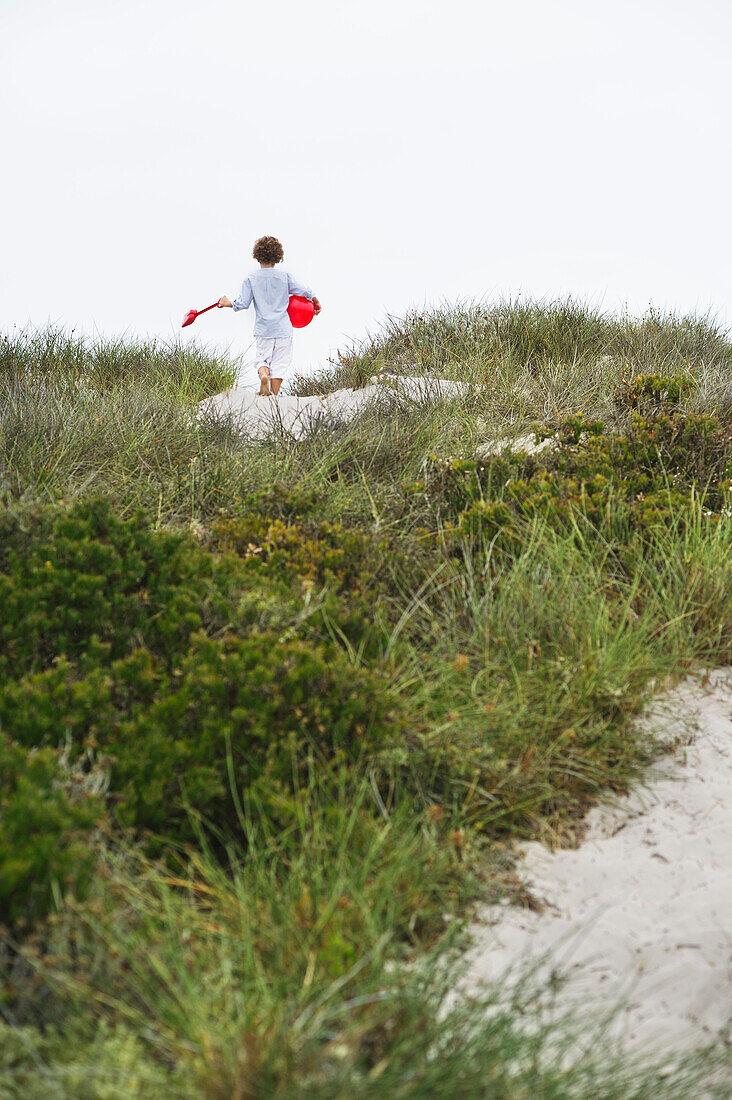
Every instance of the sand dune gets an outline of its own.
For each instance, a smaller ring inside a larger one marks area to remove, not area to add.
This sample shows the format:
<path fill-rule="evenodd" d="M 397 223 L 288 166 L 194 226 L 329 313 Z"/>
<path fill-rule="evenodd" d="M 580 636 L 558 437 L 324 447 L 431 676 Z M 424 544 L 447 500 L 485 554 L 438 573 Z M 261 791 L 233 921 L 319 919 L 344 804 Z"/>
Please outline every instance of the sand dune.
<path fill-rule="evenodd" d="M 590 811 L 586 838 L 578 849 L 551 852 L 537 842 L 524 846 L 523 874 L 533 893 L 547 905 L 543 914 L 504 906 L 486 907 L 479 915 L 466 980 L 469 989 L 512 968 L 514 981 L 523 964 L 549 954 L 539 973 L 567 978 L 551 1011 L 564 1007 L 609 1009 L 622 998 L 628 1002 L 611 1023 L 608 1033 L 631 1048 L 675 1049 L 701 1045 L 729 1029 L 732 1018 L 732 669 L 714 671 L 705 687 L 689 680 L 655 706 L 646 718 L 682 744 L 647 770 L 644 783 L 615 804 Z"/>
<path fill-rule="evenodd" d="M 296 439 L 304 437 L 317 417 L 351 420 L 368 404 L 389 394 L 400 395 L 406 399 L 417 402 L 461 394 L 473 388 L 467 384 L 444 379 L 416 376 L 389 376 L 373 377 L 366 386 L 358 389 L 343 389 L 322 395 L 298 397 L 282 393 L 277 397 L 258 397 L 258 387 L 236 387 L 207 399 L 199 405 L 198 414 L 231 417 L 253 439 L 264 438 L 273 431 L 282 431 Z"/>

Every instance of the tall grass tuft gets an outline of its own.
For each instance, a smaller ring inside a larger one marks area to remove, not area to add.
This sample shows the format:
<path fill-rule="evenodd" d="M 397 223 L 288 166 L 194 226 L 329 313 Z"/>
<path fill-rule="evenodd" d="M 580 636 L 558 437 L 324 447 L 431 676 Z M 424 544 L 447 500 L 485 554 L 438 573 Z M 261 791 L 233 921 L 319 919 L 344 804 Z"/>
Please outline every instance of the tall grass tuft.
<path fill-rule="evenodd" d="M 300 823 L 293 835 L 276 837 L 250 819 L 247 862 L 224 869 L 204 851 L 194 855 L 174 874 L 125 849 L 104 855 L 95 891 L 83 909 L 70 903 L 41 940 L 24 950 L 36 1003 L 44 1002 L 45 1028 L 0 1026 L 6 1052 L 0 1074 L 2 1094 L 14 1100 L 78 1097 L 117 1100 L 133 1095 L 152 1098 L 310 1100 L 449 1097 L 516 1099 L 688 1100 L 695 1095 L 723 1098 L 729 1057 L 723 1047 L 645 1061 L 624 1056 L 608 1039 L 607 1022 L 567 1015 L 546 1023 L 544 993 L 530 973 L 510 988 L 497 985 L 467 1000 L 453 996 L 464 965 L 453 947 L 427 951 L 408 965 L 394 960 L 393 915 L 414 888 L 414 866 L 424 866 L 435 838 L 398 815 L 360 837 L 361 858 L 352 860 L 352 835 L 362 833 L 359 809 L 369 798 L 367 783 L 352 801 L 329 797 L 328 813 L 337 825 L 335 842 L 314 788 L 303 798 Z"/>
<path fill-rule="evenodd" d="M 403 318 L 389 317 L 378 333 L 345 351 L 319 377 L 299 379 L 293 386 L 294 392 L 326 392 L 347 386 L 363 386 L 370 377 L 384 372 L 446 377 L 489 387 L 492 402 L 498 401 L 502 417 L 531 407 L 537 419 L 549 413 L 583 411 L 590 417 L 604 417 L 612 411 L 607 392 L 623 378 L 645 373 L 680 374 L 693 380 L 697 408 L 715 409 L 728 424 L 732 415 L 732 342 L 711 316 L 664 314 L 652 309 L 638 319 L 626 314 L 614 316 L 575 300 L 547 300 L 515 299 L 492 304 L 465 303 L 424 310 L 410 310 Z"/>
<path fill-rule="evenodd" d="M 73 380 L 84 392 L 101 393 L 119 385 L 140 383 L 162 389 L 170 399 L 193 402 L 231 386 L 235 379 L 238 365 L 219 355 L 210 353 L 195 344 L 154 339 L 129 341 L 122 338 L 99 338 L 91 340 L 50 327 L 40 330 L 23 330 L 12 335 L 0 334 L 0 378 L 6 386 L 27 384 L 34 387 L 52 386 Z"/>

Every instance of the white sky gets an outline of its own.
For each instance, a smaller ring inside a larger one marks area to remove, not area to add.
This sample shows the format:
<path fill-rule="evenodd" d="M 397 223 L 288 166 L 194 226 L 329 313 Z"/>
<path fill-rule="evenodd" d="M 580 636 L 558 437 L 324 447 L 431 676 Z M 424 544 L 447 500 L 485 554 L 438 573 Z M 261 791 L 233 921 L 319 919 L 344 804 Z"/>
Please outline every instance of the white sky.
<path fill-rule="evenodd" d="M 105 0 L 0 0 L 0 107 L 2 119 L 0 329 L 54 322 L 79 332 L 195 338 L 242 353 L 251 345 L 252 312 L 212 311 L 181 333 L 182 314 L 238 291 L 256 237 L 270 232 L 283 240 L 286 267 L 312 286 L 325 307 L 321 316 L 296 336 L 297 367 L 322 365 L 332 351 L 413 305 L 524 293 L 538 296 L 575 295 L 608 309 L 657 307 L 712 312 L 729 325 L 732 277 L 729 223 L 732 0 L 473 0 L 258 0 Z"/>

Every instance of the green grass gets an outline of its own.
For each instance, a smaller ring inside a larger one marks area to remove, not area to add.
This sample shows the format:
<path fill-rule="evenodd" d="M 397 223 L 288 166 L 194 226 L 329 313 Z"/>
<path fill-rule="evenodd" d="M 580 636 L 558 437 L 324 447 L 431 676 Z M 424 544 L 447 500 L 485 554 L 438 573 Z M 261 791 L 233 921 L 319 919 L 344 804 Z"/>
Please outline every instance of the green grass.
<path fill-rule="evenodd" d="M 529 974 L 509 994 L 496 987 L 461 1003 L 451 997 L 462 963 L 448 943 L 405 966 L 394 963 L 405 955 L 392 937 L 405 889 L 414 889 L 413 866 L 423 873 L 433 838 L 398 815 L 358 837 L 360 861 L 352 861 L 353 833 L 359 831 L 358 804 L 329 796 L 328 806 L 341 828 L 337 843 L 322 825 L 322 804 L 314 787 L 302 803 L 297 835 L 277 836 L 261 830 L 254 815 L 247 864 L 224 869 L 200 851 L 176 876 L 119 849 L 101 860 L 95 891 L 82 908 L 69 904 L 53 922 L 25 995 L 44 1006 L 45 1028 L 4 1028 L 0 1094 L 12 1098 L 166 1096 L 185 1098 L 271 1097 L 275 1100 L 438 1096 L 556 1098 L 598 1096 L 606 1100 L 688 1098 L 705 1086 L 710 1097 L 724 1095 L 726 1060 L 723 1050 L 699 1052 L 660 1067 L 629 1060 L 613 1049 L 604 1024 L 563 1018 L 550 1029 L 541 1024 L 536 985 Z M 35 943 L 24 954 L 34 961 Z M 359 798 L 370 798 L 367 784 Z"/>
<path fill-rule="evenodd" d="M 510 404 L 519 409 L 529 399 L 544 400 L 546 413 L 565 400 L 602 403 L 607 382 L 625 373 L 678 373 L 680 369 L 694 374 L 701 392 L 714 401 L 711 391 L 721 380 L 724 391 L 715 395 L 730 410 L 730 337 L 709 317 L 665 315 L 652 310 L 640 318 L 610 315 L 577 301 L 516 300 L 492 304 L 468 303 L 410 312 L 403 318 L 390 317 L 377 334 L 343 352 L 319 378 L 320 392 L 348 385 L 363 385 L 370 376 L 383 372 L 457 378 L 491 386 L 492 392 L 512 390 Z"/>
<path fill-rule="evenodd" d="M 396 321 L 301 390 L 362 383 L 379 371 L 455 377 L 477 384 L 466 396 L 418 405 L 387 393 L 354 423 L 320 423 L 299 443 L 279 434 L 252 445 L 228 423 L 192 416 L 195 402 L 232 384 L 237 366 L 195 347 L 81 341 L 51 330 L 0 339 L 0 580 L 5 616 L 0 636 L 0 717 L 5 823 L 0 820 L 0 905 L 11 889 L 3 967 L 0 1097 L 103 1097 L 671 1097 L 722 1096 L 730 1055 L 717 1048 L 658 1071 L 614 1052 L 584 1020 L 535 1029 L 523 1025 L 533 994 L 491 990 L 485 1004 L 448 1002 L 460 961 L 453 953 L 472 902 L 505 897 L 532 904 L 514 874 L 513 842 L 527 838 L 573 844 L 585 810 L 606 792 L 625 790 L 659 745 L 633 723 L 649 696 L 688 671 L 732 662 L 732 346 L 708 318 L 614 318 L 574 303 L 514 303 L 441 309 Z M 557 449 L 540 456 L 480 455 L 487 441 L 529 433 L 557 434 Z M 365 721 L 347 685 L 379 716 Z"/>

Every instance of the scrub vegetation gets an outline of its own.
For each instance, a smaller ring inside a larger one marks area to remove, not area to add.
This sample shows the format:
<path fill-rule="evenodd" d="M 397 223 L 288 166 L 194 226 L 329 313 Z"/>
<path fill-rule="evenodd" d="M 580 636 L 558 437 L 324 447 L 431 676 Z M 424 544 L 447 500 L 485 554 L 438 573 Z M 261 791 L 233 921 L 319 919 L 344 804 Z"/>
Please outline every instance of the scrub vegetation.
<path fill-rule="evenodd" d="M 619 1054 L 590 1019 L 541 1024 L 533 982 L 455 1002 L 464 921 L 477 901 L 537 905 L 520 881 L 512 845 L 521 838 L 576 844 L 587 808 L 610 791 L 624 791 L 661 743 L 635 721 L 651 694 L 688 672 L 732 662 L 732 344 L 708 318 L 606 316 L 577 303 L 508 302 L 415 312 L 341 355 L 316 379 L 297 379 L 298 392 L 324 392 L 401 372 L 468 382 L 463 396 L 416 404 L 388 388 L 351 424 L 319 418 L 305 439 L 247 440 L 228 421 L 195 416 L 195 403 L 234 384 L 238 365 L 192 345 L 81 340 L 55 329 L 0 337 L 0 1098 L 314 1098 L 685 1098 L 727 1095 L 731 1048 L 721 1045 L 657 1066 Z"/>

